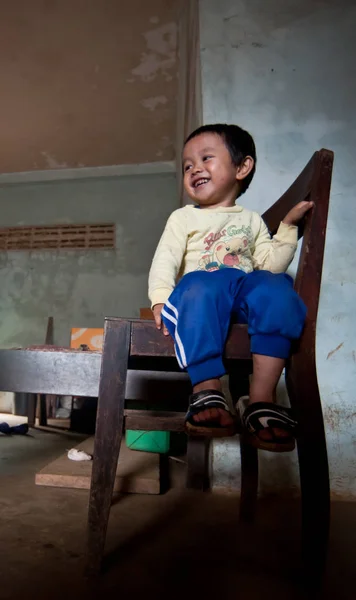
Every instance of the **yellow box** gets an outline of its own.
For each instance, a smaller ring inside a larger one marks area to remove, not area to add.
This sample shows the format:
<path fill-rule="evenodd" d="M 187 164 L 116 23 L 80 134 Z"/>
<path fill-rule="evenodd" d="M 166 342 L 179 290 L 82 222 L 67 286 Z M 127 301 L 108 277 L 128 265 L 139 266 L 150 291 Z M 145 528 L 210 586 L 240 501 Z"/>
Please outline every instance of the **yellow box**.
<path fill-rule="evenodd" d="M 79 349 L 81 345 L 87 346 L 89 350 L 102 351 L 103 345 L 104 329 L 98 328 L 71 328 L 71 338 L 70 347 L 75 349 Z"/>

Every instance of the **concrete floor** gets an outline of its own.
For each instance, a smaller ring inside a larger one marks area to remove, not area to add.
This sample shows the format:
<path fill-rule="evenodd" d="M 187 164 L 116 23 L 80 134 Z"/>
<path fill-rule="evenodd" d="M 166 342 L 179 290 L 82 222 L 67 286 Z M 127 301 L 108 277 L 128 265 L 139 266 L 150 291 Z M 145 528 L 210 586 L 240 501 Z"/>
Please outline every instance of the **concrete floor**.
<path fill-rule="evenodd" d="M 175 487 L 163 496 L 127 496 L 116 499 L 112 509 L 107 541 L 107 560 L 104 574 L 95 586 L 86 582 L 82 575 L 83 570 L 88 491 L 35 487 L 34 473 L 83 438 L 69 433 L 50 433 L 36 430 L 26 437 L 0 437 L 0 600 L 28 598 L 35 594 L 36 600 L 47 599 L 97 598 L 110 593 L 123 599 L 144 597 L 178 599 L 194 598 L 215 599 L 297 599 L 317 596 L 302 589 L 298 569 L 298 539 L 299 528 L 298 505 L 294 502 L 281 502 L 278 498 L 265 500 L 260 503 L 258 520 L 254 526 L 242 526 L 237 523 L 238 500 L 234 497 L 186 492 L 182 486 L 180 476 L 175 477 Z M 356 598 L 355 544 L 356 540 L 356 506 L 345 503 L 333 505 L 330 557 L 325 590 L 320 598 L 346 600 Z"/>

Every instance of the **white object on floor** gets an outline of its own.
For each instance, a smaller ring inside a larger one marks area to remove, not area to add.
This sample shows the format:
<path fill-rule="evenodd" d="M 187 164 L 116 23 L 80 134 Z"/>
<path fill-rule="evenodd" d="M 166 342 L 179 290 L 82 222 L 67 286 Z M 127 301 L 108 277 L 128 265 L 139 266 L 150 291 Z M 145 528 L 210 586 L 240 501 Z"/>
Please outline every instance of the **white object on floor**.
<path fill-rule="evenodd" d="M 79 451 L 75 448 L 69 449 L 67 455 L 70 460 L 79 461 L 91 461 L 93 457 L 85 452 L 83 451 Z"/>

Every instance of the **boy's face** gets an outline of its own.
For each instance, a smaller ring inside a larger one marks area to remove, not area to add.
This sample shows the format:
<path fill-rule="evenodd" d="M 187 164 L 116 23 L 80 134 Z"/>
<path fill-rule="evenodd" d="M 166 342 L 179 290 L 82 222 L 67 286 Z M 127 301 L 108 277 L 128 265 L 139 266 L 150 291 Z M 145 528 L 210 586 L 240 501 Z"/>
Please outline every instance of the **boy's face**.
<path fill-rule="evenodd" d="M 183 162 L 184 186 L 187 193 L 192 200 L 203 207 L 224 206 L 233 206 L 239 193 L 239 184 L 241 167 L 236 167 L 233 163 L 229 152 L 221 136 L 214 133 L 207 132 L 199 135 L 188 142 L 185 146 L 183 152 Z"/>

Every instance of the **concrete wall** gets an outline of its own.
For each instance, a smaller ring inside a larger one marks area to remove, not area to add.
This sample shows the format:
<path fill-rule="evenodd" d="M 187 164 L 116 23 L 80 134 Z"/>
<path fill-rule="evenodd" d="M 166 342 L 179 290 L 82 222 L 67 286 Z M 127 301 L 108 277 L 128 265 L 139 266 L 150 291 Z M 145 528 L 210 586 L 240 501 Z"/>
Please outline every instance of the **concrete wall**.
<path fill-rule="evenodd" d="M 180 0 L 160 0 L 119 2 L 115 0 L 63 0 L 59 1 L 33 0 L 14 0 L 2 4 L 0 24 L 0 54 L 1 74 L 0 117 L 1 144 L 0 149 L 0 172 L 11 172 L 72 167 L 125 164 L 174 159 L 176 119 L 177 73 L 176 48 L 177 25 Z"/>
<path fill-rule="evenodd" d="M 162 174 L 96 178 L 54 182 L 0 185 L 0 210 L 2 226 L 53 224 L 60 223 L 92 223 L 115 222 L 117 231 L 117 250 L 64 251 L 0 252 L 0 347 L 9 347 L 43 343 L 48 316 L 54 316 L 55 344 L 68 345 L 71 327 L 101 327 L 105 315 L 138 316 L 140 307 L 148 306 L 147 291 L 147 276 L 154 250 L 168 216 L 178 205 L 176 181 L 173 173 Z"/>
<path fill-rule="evenodd" d="M 316 1 L 302 0 L 200 0 L 202 80 L 204 113 L 204 122 L 235 122 L 247 128 L 256 137 L 258 164 L 256 177 L 244 202 L 262 213 L 291 183 L 315 150 L 325 146 L 336 152 L 317 336 L 317 355 L 318 375 L 325 417 L 333 495 L 343 497 L 356 497 L 356 424 L 355 397 L 356 363 L 354 298 L 356 289 L 354 248 L 356 213 L 355 205 L 356 179 L 356 119 L 355 114 L 356 70 L 354 57 L 356 53 L 356 6 L 352 0 L 341 0 L 336 4 L 331 0 Z M 262 490 L 274 491 L 278 488 L 295 488 L 298 484 L 296 456 L 264 455 L 262 459 Z M 235 442 L 214 445 L 214 483 L 216 487 L 235 488 L 239 485 L 239 452 Z"/>

